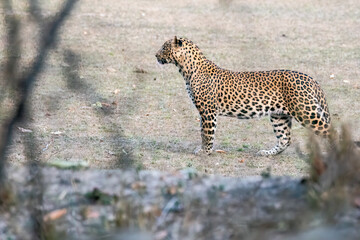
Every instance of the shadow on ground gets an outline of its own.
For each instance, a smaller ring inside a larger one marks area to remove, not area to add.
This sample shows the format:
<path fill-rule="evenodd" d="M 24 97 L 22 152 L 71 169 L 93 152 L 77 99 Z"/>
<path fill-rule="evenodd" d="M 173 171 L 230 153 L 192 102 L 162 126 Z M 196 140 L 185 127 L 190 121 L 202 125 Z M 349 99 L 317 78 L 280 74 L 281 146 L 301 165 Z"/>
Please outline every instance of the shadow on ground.
<path fill-rule="evenodd" d="M 83 100 L 84 98 L 90 102 L 111 102 L 109 100 L 99 94 L 96 89 L 87 81 L 79 76 L 79 70 L 81 62 L 81 58 L 79 54 L 78 54 L 72 50 L 66 49 L 63 53 L 64 65 L 62 71 L 67 84 L 68 89 L 76 93 L 78 98 L 81 97 Z M 110 139 L 107 140 L 111 143 L 114 153 L 118 149 L 124 149 L 117 154 L 117 159 L 113 167 L 121 168 L 125 169 L 128 168 L 132 168 L 134 164 L 134 157 L 130 146 L 127 141 L 123 140 L 127 138 L 123 134 L 123 129 L 120 123 L 115 123 L 112 116 L 115 114 L 114 107 L 110 106 L 102 106 L 94 109 L 98 117 L 98 121 L 103 125 L 109 125 L 113 126 Z M 131 105 L 123 105 L 119 107 L 126 108 L 131 107 Z M 127 109 L 124 109 L 123 112 L 127 112 Z"/>

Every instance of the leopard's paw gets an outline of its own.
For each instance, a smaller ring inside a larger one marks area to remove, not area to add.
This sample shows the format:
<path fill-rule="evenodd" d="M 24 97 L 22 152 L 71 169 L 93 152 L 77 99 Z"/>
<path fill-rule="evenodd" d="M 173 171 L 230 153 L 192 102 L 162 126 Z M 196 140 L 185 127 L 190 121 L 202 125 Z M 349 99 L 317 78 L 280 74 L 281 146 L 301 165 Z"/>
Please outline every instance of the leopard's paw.
<path fill-rule="evenodd" d="M 261 150 L 257 152 L 256 155 L 259 156 L 266 156 L 271 155 L 271 153 L 270 155 L 268 150 Z"/>
<path fill-rule="evenodd" d="M 195 155 L 200 155 L 204 154 L 209 155 L 213 152 L 213 149 L 205 150 L 204 149 L 204 148 L 200 146 L 201 147 L 196 148 L 196 150 L 194 152 Z"/>
<path fill-rule="evenodd" d="M 195 155 L 200 155 L 204 153 L 205 152 L 202 148 L 201 146 L 200 146 L 196 148 L 194 152 Z"/>

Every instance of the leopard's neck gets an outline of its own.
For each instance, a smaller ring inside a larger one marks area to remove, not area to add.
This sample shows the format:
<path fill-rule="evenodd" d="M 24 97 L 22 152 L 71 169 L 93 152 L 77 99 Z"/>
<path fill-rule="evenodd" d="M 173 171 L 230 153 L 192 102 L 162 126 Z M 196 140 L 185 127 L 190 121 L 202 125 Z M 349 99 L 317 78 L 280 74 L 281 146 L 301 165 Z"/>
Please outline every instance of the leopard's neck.
<path fill-rule="evenodd" d="M 185 64 L 183 63 L 176 62 L 175 64 L 179 69 L 179 71 L 182 75 L 186 82 L 187 83 L 191 83 L 192 78 L 196 75 L 204 74 L 209 71 L 208 70 L 212 68 L 217 67 L 214 63 L 208 60 L 202 55 L 200 58 L 196 58 L 188 60 Z"/>

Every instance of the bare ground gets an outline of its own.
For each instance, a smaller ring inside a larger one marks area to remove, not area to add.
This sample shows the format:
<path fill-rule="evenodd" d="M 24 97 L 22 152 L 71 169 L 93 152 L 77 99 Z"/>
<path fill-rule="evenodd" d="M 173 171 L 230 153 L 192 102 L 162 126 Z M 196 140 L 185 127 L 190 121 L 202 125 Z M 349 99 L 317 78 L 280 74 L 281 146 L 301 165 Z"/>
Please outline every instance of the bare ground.
<path fill-rule="evenodd" d="M 270 1 L 144 1 L 80 1 L 62 31 L 60 39 L 35 87 L 32 102 L 31 123 L 20 127 L 34 131 L 30 133 L 17 132 L 9 156 L 11 165 L 21 165 L 25 163 L 23 147 L 25 134 L 31 134 L 35 137 L 39 153 L 39 160 L 46 162 L 61 160 L 87 163 L 93 168 L 133 168 L 150 170 L 173 171 L 192 166 L 202 173 L 238 176 L 258 175 L 270 167 L 273 175 L 303 176 L 307 174 L 308 165 L 296 152 L 297 145 L 301 152 L 306 152 L 307 131 L 295 122 L 293 129 L 293 145 L 277 157 L 258 157 L 254 154 L 260 149 L 272 147 L 275 141 L 268 119 L 243 121 L 226 118 L 219 119 L 215 147 L 227 152 L 210 156 L 194 156 L 193 151 L 200 143 L 200 132 L 197 112 L 191 104 L 184 89 L 184 81 L 174 66 L 161 66 L 157 64 L 154 55 L 164 41 L 176 35 L 189 38 L 199 45 L 207 57 L 219 65 L 234 70 L 254 70 L 291 69 L 307 73 L 316 79 L 326 92 L 334 125 L 337 129 L 341 121 L 352 125 L 354 139 L 360 139 L 360 41 L 360 5 L 359 1 Z M 22 27 L 23 53 L 20 57 L 24 63 L 30 62 L 33 56 L 37 33 L 28 17 L 24 1 L 14 1 L 19 18 L 28 23 Z M 0 63 L 4 60 L 5 37 L 4 24 L 0 22 Z M 49 16 L 61 1 L 42 1 L 45 7 L 43 13 Z M 0 109 L 0 121 L 7 115 L 6 108 L 12 104 L 11 95 L 7 95 Z"/>

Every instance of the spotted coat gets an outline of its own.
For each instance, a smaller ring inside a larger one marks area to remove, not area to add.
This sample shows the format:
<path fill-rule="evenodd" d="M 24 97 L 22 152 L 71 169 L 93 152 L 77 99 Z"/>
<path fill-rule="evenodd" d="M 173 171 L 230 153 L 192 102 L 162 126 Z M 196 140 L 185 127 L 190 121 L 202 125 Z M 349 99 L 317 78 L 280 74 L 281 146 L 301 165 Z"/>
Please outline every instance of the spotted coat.
<path fill-rule="evenodd" d="M 324 94 L 318 83 L 311 77 L 303 73 L 287 70 L 258 71 L 250 72 L 236 72 L 223 69 L 207 59 L 197 46 L 191 40 L 176 37 L 165 42 L 162 47 L 156 54 L 157 61 L 162 64 L 171 63 L 175 64 L 184 78 L 189 96 L 199 112 L 201 119 L 202 150 L 209 154 L 212 152 L 216 127 L 217 116 L 228 116 L 243 119 L 249 119 L 269 115 L 276 136 L 278 140 L 276 146 L 268 150 L 262 150 L 257 154 L 264 155 L 275 155 L 286 149 L 290 144 L 290 135 L 291 123 L 293 118 L 306 127 L 313 130 L 316 134 L 328 136 L 330 126 L 330 115 Z"/>

